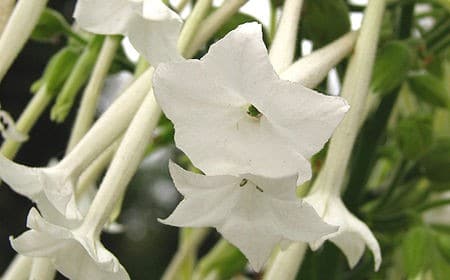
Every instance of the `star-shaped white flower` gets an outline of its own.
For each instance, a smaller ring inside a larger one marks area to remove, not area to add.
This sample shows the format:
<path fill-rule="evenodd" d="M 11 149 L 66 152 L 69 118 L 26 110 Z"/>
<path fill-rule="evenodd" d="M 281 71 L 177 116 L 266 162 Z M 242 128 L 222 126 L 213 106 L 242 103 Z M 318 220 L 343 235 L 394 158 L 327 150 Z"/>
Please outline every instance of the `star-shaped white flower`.
<path fill-rule="evenodd" d="M 254 23 L 248 23 L 241 26 L 210 47 L 209 52 L 200 60 L 190 60 L 177 63 L 162 63 L 155 72 L 153 80 L 156 98 L 165 114 L 174 123 L 176 145 L 187 154 L 194 164 L 208 175 L 230 174 L 235 175 L 248 173 L 271 177 L 283 177 L 298 173 L 298 183 L 310 179 L 311 169 L 308 159 L 321 149 L 349 108 L 345 100 L 339 97 L 326 96 L 304 87 L 300 84 L 280 79 L 270 63 L 266 48 L 262 39 L 261 25 Z"/>
<path fill-rule="evenodd" d="M 58 271 L 70 279 L 77 280 L 93 279 L 100 280 L 123 280 L 130 279 L 126 271 L 114 255 L 104 248 L 98 238 L 85 233 L 82 227 L 77 227 L 73 225 L 71 228 L 50 223 L 41 217 L 37 210 L 32 208 L 28 216 L 27 222 L 27 226 L 31 229 L 14 239 L 11 238 L 11 244 L 16 251 L 23 255 L 33 257 L 43 257 L 50 258 Z"/>
<path fill-rule="evenodd" d="M 337 227 L 331 226 L 323 222 L 312 207 L 298 199 L 295 194 L 296 184 L 296 175 L 283 178 L 272 179 L 248 174 L 240 176 L 206 176 L 185 171 L 174 163 L 170 163 L 169 168 L 177 189 L 183 194 L 184 199 L 167 219 L 160 221 L 166 224 L 182 227 L 214 227 L 230 242 L 240 249 L 246 256 L 255 270 L 260 270 L 269 257 L 274 247 L 281 242 L 302 241 L 308 242 L 317 240 L 323 236 L 336 231 Z"/>
<path fill-rule="evenodd" d="M 84 29 L 91 32 L 99 34 L 115 35 L 120 34 L 129 37 L 131 44 L 154 66 L 161 62 L 175 61 L 182 59 L 177 49 L 177 42 L 179 34 L 181 30 L 182 22 L 181 18 L 173 11 L 159 0 L 78 0 L 74 13 L 74 17 L 79 25 Z"/>
<path fill-rule="evenodd" d="M 339 230 L 316 241 L 310 243 L 311 249 L 316 250 L 328 239 L 332 242 L 344 253 L 351 268 L 355 266 L 363 254 L 366 246 L 370 249 L 374 257 L 374 262 L 375 270 L 378 270 L 382 260 L 380 248 L 378 243 L 368 226 L 352 214 L 344 205 L 340 197 L 318 190 L 304 198 L 317 212 L 321 216 L 325 222 L 334 225 L 339 226 Z"/>
<path fill-rule="evenodd" d="M 67 167 L 65 163 L 47 167 L 40 168 L 30 167 L 15 163 L 0 154 L 0 178 L 4 181 L 16 192 L 26 197 L 35 202 L 46 218 L 53 216 L 58 220 L 59 215 L 53 212 L 56 210 L 69 219 L 79 219 L 81 216 L 77 208 L 74 190 L 78 174 L 71 169 Z"/>

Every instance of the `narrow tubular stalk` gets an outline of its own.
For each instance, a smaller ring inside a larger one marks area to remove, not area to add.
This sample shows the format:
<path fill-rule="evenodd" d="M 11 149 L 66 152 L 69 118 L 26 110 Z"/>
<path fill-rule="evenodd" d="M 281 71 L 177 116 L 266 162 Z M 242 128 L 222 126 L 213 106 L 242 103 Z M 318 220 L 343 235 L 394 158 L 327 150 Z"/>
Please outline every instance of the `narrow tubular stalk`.
<path fill-rule="evenodd" d="M 191 41 L 195 34 L 200 24 L 204 18 L 207 14 L 210 8 L 211 8 L 212 0 L 198 0 L 195 5 L 191 13 L 186 21 L 182 30 L 179 37 L 178 44 L 178 49 L 182 50 L 186 50 L 187 47 Z M 187 54 L 183 53 L 181 54 L 184 56 Z"/>
<path fill-rule="evenodd" d="M 65 166 L 72 169 L 76 168 L 75 173 L 80 173 L 92 162 L 123 133 L 129 124 L 152 85 L 151 81 L 154 68 L 149 68 L 124 92 L 96 122 L 88 132 L 66 157 L 60 162 L 60 166 Z"/>
<path fill-rule="evenodd" d="M 80 195 L 99 178 L 102 172 L 107 168 L 120 144 L 121 138 L 119 138 L 110 146 L 99 156 L 89 166 L 81 175 L 77 185 L 76 193 L 77 197 Z"/>
<path fill-rule="evenodd" d="M 156 126 L 161 113 L 160 109 L 155 99 L 152 91 L 147 95 L 127 130 L 121 143 L 102 182 L 82 225 L 82 230 L 95 236 L 99 235 L 104 225 L 108 220 L 111 213 L 114 208 L 117 201 L 122 195 L 131 178 L 137 169 L 145 152 L 147 145 L 150 141 L 153 130 Z"/>
<path fill-rule="evenodd" d="M 318 85 L 328 74 L 331 69 L 335 66 L 344 58 L 350 54 L 355 44 L 358 34 L 357 32 L 349 32 L 340 38 L 305 57 L 298 60 L 279 75 L 282 79 L 301 82 L 304 86 L 312 88 Z"/>
<path fill-rule="evenodd" d="M 3 280 L 28 280 L 32 264 L 32 260 L 31 258 L 20 255 L 16 255 L 13 260 L 10 264 L 8 268 L 5 272 L 1 278 Z"/>
<path fill-rule="evenodd" d="M 53 266 L 50 259 L 46 258 L 33 258 L 33 261 L 31 271 L 31 276 L 30 274 L 29 280 L 53 280 L 56 273 L 56 271 Z"/>
<path fill-rule="evenodd" d="M 0 82 L 2 81 L 4 76 L 23 47 L 38 21 L 42 12 L 46 6 L 48 0 L 19 0 L 15 7 L 11 16 L 8 21 L 8 22 L 1 35 L 0 40 Z"/>
<path fill-rule="evenodd" d="M 286 250 L 278 252 L 273 262 L 265 273 L 263 280 L 276 280 L 280 279 L 287 280 L 292 280 L 296 279 L 297 274 L 304 257 L 304 255 L 307 249 L 307 244 L 303 242 L 299 242 L 291 244 Z"/>
<path fill-rule="evenodd" d="M 192 57 L 212 36 L 230 17 L 238 11 L 241 6 L 245 4 L 249 0 L 228 0 L 220 7 L 213 13 L 204 20 L 201 26 L 192 41 L 187 48 L 186 51 L 181 51 L 188 57 Z"/>
<path fill-rule="evenodd" d="M 23 112 L 19 118 L 16 123 L 16 129 L 23 134 L 27 135 L 36 122 L 48 106 L 53 97 L 54 96 L 48 93 L 45 85 L 44 84 L 32 98 Z M 0 149 L 0 153 L 9 159 L 13 159 L 17 153 L 23 143 L 17 142 L 16 141 L 7 139 L 2 145 Z"/>
<path fill-rule="evenodd" d="M 285 0 L 283 9 L 282 16 L 273 41 L 271 47 L 269 54 L 271 62 L 275 70 L 279 72 L 287 68 L 292 63 L 295 53 L 298 29 L 302 5 L 303 5 L 303 0 Z"/>
<path fill-rule="evenodd" d="M 176 13 L 181 13 L 189 2 L 189 0 L 180 0 L 180 1 L 178 5 L 175 10 L 178 12 Z"/>
<path fill-rule="evenodd" d="M 15 0 L 0 0 L 0 35 L 1 35 L 13 10 L 15 4 Z"/>
<path fill-rule="evenodd" d="M 70 152 L 85 134 L 91 126 L 93 122 L 98 98 L 111 65 L 120 42 L 120 37 L 114 37 L 108 36 L 105 40 L 101 49 L 99 55 L 88 83 L 83 93 L 82 99 L 72 131 L 66 153 Z"/>
<path fill-rule="evenodd" d="M 196 250 L 204 239 L 208 233 L 208 229 L 204 228 L 199 228 L 197 229 L 193 229 L 186 241 L 178 249 L 175 255 L 172 259 L 169 265 L 163 275 L 161 279 L 164 280 L 172 280 L 176 279 L 177 273 L 182 265 L 184 260 L 189 253 Z"/>
<path fill-rule="evenodd" d="M 385 5 L 385 0 L 370 0 L 366 10 L 361 30 L 356 43 L 354 54 L 347 69 L 342 90 L 342 95 L 350 103 L 351 107 L 344 118 L 343 122 L 339 125 L 331 139 L 325 164 L 314 183 L 311 192 L 322 191 L 326 192 L 330 195 L 339 195 L 343 184 L 345 172 L 352 149 L 360 124 L 360 118 L 365 109 L 365 101 L 369 90 L 369 86 L 373 65 L 375 58 L 380 28 Z M 287 250 L 294 250 L 279 253 L 269 270 L 266 280 L 277 279 L 295 279 L 295 275 L 290 274 L 298 269 L 303 259 L 305 249 L 301 250 L 301 247 L 307 244 L 298 243 L 290 246 Z M 278 278 L 285 273 L 293 278 Z M 289 254 L 294 254 L 294 258 Z"/>
<path fill-rule="evenodd" d="M 326 160 L 324 166 L 319 174 L 317 179 L 313 186 L 312 191 L 313 192 L 319 189 L 328 188 L 329 194 L 339 195 L 344 181 L 344 176 L 361 121 L 360 119 L 364 112 L 366 98 L 369 91 L 369 86 L 378 43 L 378 37 L 381 25 L 385 4 L 385 0 L 370 0 L 366 9 L 360 33 L 356 43 L 354 54 L 351 59 L 344 79 L 341 96 L 346 99 L 351 107 L 331 138 Z"/>

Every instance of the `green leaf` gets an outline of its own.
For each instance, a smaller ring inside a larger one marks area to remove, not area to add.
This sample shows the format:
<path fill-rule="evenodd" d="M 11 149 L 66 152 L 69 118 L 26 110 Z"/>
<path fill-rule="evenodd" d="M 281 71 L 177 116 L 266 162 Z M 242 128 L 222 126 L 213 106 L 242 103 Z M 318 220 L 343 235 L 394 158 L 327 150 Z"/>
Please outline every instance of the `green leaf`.
<path fill-rule="evenodd" d="M 431 119 L 419 116 L 411 116 L 411 117 L 401 120 L 398 124 L 395 131 L 396 135 L 396 141 L 399 148 L 403 155 L 408 159 L 416 159 L 425 153 L 429 148 L 432 143 L 433 139 L 433 133 Z"/>
<path fill-rule="evenodd" d="M 433 181 L 440 182 L 450 182 L 450 138 L 441 138 L 436 140 L 427 153 L 419 160 L 419 164 L 424 175 L 429 179 Z"/>
<path fill-rule="evenodd" d="M 55 40 L 55 38 L 66 32 L 66 31 L 70 29 L 70 26 L 63 16 L 55 10 L 48 8 L 46 8 L 42 14 L 37 25 L 36 26 L 31 35 L 31 38 L 37 41 L 46 42 L 50 42 Z"/>
<path fill-rule="evenodd" d="M 373 72 L 371 87 L 372 91 L 383 95 L 388 94 L 401 85 L 406 78 L 412 64 L 412 55 L 411 51 L 406 43 L 399 41 L 392 41 L 383 47 L 376 60 Z"/>
<path fill-rule="evenodd" d="M 351 26 L 350 23 L 348 6 L 344 0 L 307 0 L 304 2 L 302 26 L 299 31 L 303 33 L 304 37 L 313 41 L 315 49 L 316 48 L 323 46 L 338 38 L 342 35 L 349 31 Z"/>
<path fill-rule="evenodd" d="M 429 252 L 429 247 L 431 239 L 430 232 L 427 228 L 421 227 L 414 227 L 407 232 L 402 244 L 402 252 L 403 260 L 405 271 L 408 276 L 412 278 L 416 276 L 421 272 L 428 270 L 426 268 L 428 264 Z"/>
<path fill-rule="evenodd" d="M 430 266 L 433 277 L 434 280 L 446 280 L 449 278 L 450 272 L 450 262 L 442 255 L 441 250 L 435 246 L 433 247 L 435 248 L 431 248 L 432 252 L 430 260 Z"/>
<path fill-rule="evenodd" d="M 447 89 L 443 81 L 435 76 L 427 72 L 422 72 L 411 75 L 408 79 L 408 83 L 413 93 L 420 99 L 435 106 L 444 107 L 448 108 L 450 99 L 449 96 L 450 94 Z"/>

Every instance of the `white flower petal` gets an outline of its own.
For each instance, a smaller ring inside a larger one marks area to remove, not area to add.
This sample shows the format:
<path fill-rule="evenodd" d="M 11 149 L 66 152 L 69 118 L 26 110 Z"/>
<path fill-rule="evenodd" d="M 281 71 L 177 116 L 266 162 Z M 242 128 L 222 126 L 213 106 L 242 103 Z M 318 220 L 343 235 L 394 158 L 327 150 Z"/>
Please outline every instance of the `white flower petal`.
<path fill-rule="evenodd" d="M 111 35 L 118 34 L 128 36 L 132 45 L 154 66 L 158 65 L 161 62 L 175 61 L 183 59 L 177 49 L 177 41 L 182 25 L 182 19 L 159 0 L 145 0 L 141 1 L 127 0 L 78 0 L 74 14 L 74 17 L 79 25 L 86 30 L 94 33 Z"/>
<path fill-rule="evenodd" d="M 336 244 L 343 252 L 347 258 L 350 267 L 353 268 L 362 256 L 366 245 L 370 249 L 374 257 L 374 264 L 375 270 L 378 270 L 382 260 L 380 248 L 378 242 L 368 227 L 351 213 L 347 209 L 339 197 L 331 196 L 331 197 L 323 195 L 318 192 L 305 198 L 305 200 L 313 206 L 323 218 L 325 222 L 334 225 L 339 226 L 339 230 L 335 233 L 326 236 L 315 242 L 310 243 L 310 245 L 313 250 L 317 250 L 326 240 L 329 240 Z"/>
<path fill-rule="evenodd" d="M 159 66 L 154 75 L 154 87 L 156 98 L 167 117 L 172 120 L 175 126 L 175 139 L 177 146 L 189 156 L 193 163 L 208 175 L 230 174 L 235 175 L 246 173 L 272 177 L 283 177 L 298 173 L 298 184 L 307 180 L 311 177 L 310 163 L 306 159 L 320 150 L 349 107 L 341 98 L 324 96 L 295 83 L 280 80 L 270 63 L 262 38 L 261 26 L 255 23 L 240 26 L 211 47 L 207 55 L 200 60 L 191 60 L 179 63 L 168 63 Z M 252 103 L 263 115 L 259 118 L 251 117 L 247 112 L 248 108 Z"/>
<path fill-rule="evenodd" d="M 174 19 L 179 21 L 180 17 L 177 13 L 173 11 L 160 0 L 143 0 L 143 14 L 144 18 L 150 19 L 153 20 L 160 20 L 160 21 L 168 19 Z"/>
<path fill-rule="evenodd" d="M 15 123 L 12 117 L 5 111 L 0 110 L 0 132 L 3 138 L 6 139 L 13 140 L 19 142 L 23 142 L 27 140 L 28 136 L 20 132 L 16 129 Z"/>
<path fill-rule="evenodd" d="M 338 229 L 323 222 L 312 207 L 295 198 L 296 176 L 278 179 L 258 178 L 254 175 L 245 175 L 241 177 L 229 176 L 207 176 L 190 173 L 171 163 L 170 170 L 176 186 L 185 197 L 169 217 L 161 222 L 177 226 L 202 227 L 214 227 L 229 241 L 240 249 L 246 256 L 255 270 L 259 270 L 269 257 L 274 246 L 280 242 L 288 240 L 293 241 L 314 241 L 327 234 L 334 232 Z M 286 190 L 290 190 L 292 196 L 288 197 Z M 277 187 L 281 191 L 277 194 L 275 190 Z"/>
<path fill-rule="evenodd" d="M 0 154 L 0 178 L 3 180 L 16 192 L 27 197 L 36 203 L 40 209 L 40 202 L 45 204 L 48 203 L 52 205 L 63 215 L 70 219 L 79 219 L 81 216 L 76 206 L 74 191 L 74 182 L 70 175 L 64 170 L 57 167 L 43 168 L 37 168 L 29 167 L 15 163 Z"/>
<path fill-rule="evenodd" d="M 93 33 L 113 35 L 114 34 L 123 34 L 127 32 L 129 21 L 134 17 L 139 10 L 141 3 L 127 0 L 78 0 L 75 9 L 73 17 L 76 19 L 78 24 L 83 28 Z"/>
<path fill-rule="evenodd" d="M 31 209 L 28 219 L 28 225 L 31 229 L 15 239 L 11 239 L 11 243 L 14 249 L 23 255 L 37 257 L 46 257 L 52 260 L 57 270 L 69 278 L 74 280 L 95 279 L 104 280 L 115 279 L 119 280 L 130 279 L 127 273 L 116 258 L 107 250 L 103 246 L 99 240 L 93 239 L 78 235 L 76 231 L 71 231 L 70 229 L 49 223 L 42 218 L 35 209 Z"/>

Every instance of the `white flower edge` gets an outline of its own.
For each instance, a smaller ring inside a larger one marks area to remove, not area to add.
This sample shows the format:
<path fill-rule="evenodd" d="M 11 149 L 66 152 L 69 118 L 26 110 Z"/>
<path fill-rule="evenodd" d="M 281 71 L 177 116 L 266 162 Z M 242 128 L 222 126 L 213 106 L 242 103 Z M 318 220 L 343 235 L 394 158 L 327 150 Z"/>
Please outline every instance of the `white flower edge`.
<path fill-rule="evenodd" d="M 6 158 L 0 154 L 0 178 L 4 181 L 16 192 L 28 198 L 37 204 L 38 208 L 44 212 L 44 216 L 51 215 L 54 210 L 56 210 L 69 219 L 80 219 L 81 215 L 77 208 L 74 190 L 75 180 L 68 171 L 63 168 L 59 168 L 58 165 L 46 168 L 36 168 L 18 164 Z M 55 214 L 54 217 L 59 216 Z"/>
<path fill-rule="evenodd" d="M 296 175 L 288 177 L 273 179 L 247 174 L 238 177 L 226 175 L 218 176 L 207 176 L 188 172 L 171 162 L 169 168 L 177 189 L 183 194 L 184 198 L 169 217 L 159 221 L 165 224 L 182 227 L 214 227 L 231 243 L 241 250 L 248 259 L 254 270 L 259 271 L 270 256 L 274 247 L 280 243 L 299 241 L 309 242 L 336 231 L 337 227 L 331 226 L 323 222 L 316 212 L 311 206 L 297 198 L 295 193 L 296 183 Z"/>
<path fill-rule="evenodd" d="M 339 230 L 314 242 L 310 242 L 311 249 L 315 251 L 327 240 L 333 242 L 346 256 L 350 268 L 353 268 L 358 262 L 362 256 L 366 246 L 371 250 L 374 258 L 374 270 L 378 270 L 382 262 L 381 251 L 378 242 L 371 231 L 368 226 L 352 214 L 345 206 L 340 198 L 332 195 L 324 194 L 319 191 L 309 195 L 303 199 L 310 204 L 324 220 L 328 224 L 339 226 Z"/>
<path fill-rule="evenodd" d="M 345 100 L 339 97 L 323 95 L 296 83 L 279 79 L 270 63 L 266 48 L 262 40 L 261 26 L 255 22 L 242 25 L 211 46 L 208 53 L 200 60 L 191 60 L 180 62 L 161 64 L 155 72 L 153 79 L 155 95 L 163 111 L 175 125 L 175 140 L 178 147 L 185 152 L 195 165 L 209 175 L 250 173 L 270 177 L 282 177 L 297 173 L 299 184 L 311 178 L 311 169 L 308 159 L 322 148 L 349 108 Z M 246 111 L 250 104 L 255 106 L 262 115 L 258 120 L 249 116 Z"/>
<path fill-rule="evenodd" d="M 18 142 L 23 142 L 27 140 L 28 136 L 22 133 L 16 129 L 15 123 L 12 117 L 7 112 L 0 109 L 0 132 L 2 136 L 5 140 L 12 140 Z"/>
<path fill-rule="evenodd" d="M 41 217 L 37 210 L 32 208 L 29 213 L 27 220 L 27 225 L 30 229 L 16 238 L 10 237 L 12 247 L 19 253 L 26 256 L 35 257 L 46 257 L 51 259 L 57 270 L 70 279 L 79 280 L 91 279 L 104 280 L 123 280 L 130 279 L 126 271 L 114 255 L 104 248 L 98 238 L 91 238 L 83 234 L 79 234 L 76 230 L 71 230 L 65 227 L 49 223 Z"/>
<path fill-rule="evenodd" d="M 149 61 L 151 65 L 156 66 L 162 62 L 181 60 L 182 58 L 177 49 L 177 44 L 178 38 L 182 25 L 182 20 L 177 14 L 159 0 L 78 0 L 73 15 L 80 27 L 88 31 L 99 34 L 114 35 L 120 34 L 129 37 L 131 43 L 137 51 Z"/>

